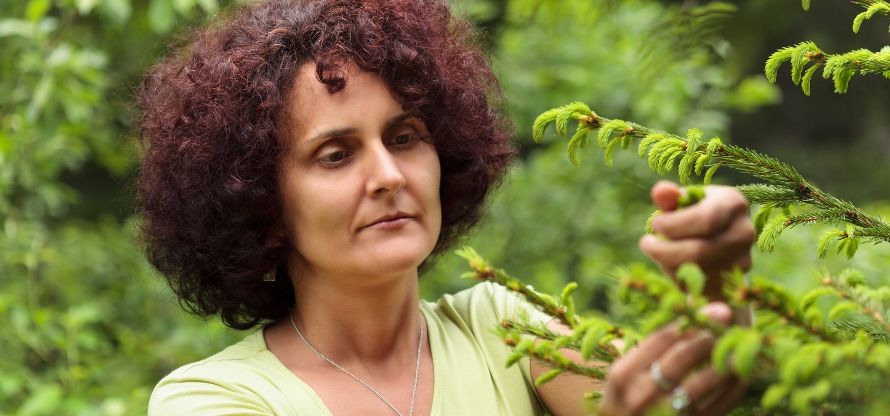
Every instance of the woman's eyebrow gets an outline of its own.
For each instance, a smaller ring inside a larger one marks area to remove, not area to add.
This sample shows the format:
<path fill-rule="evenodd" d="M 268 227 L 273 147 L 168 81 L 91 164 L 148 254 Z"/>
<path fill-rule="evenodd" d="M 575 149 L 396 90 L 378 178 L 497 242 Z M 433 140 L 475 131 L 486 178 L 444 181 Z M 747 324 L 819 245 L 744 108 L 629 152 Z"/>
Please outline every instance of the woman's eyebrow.
<path fill-rule="evenodd" d="M 351 127 L 349 128 L 336 128 L 323 131 L 315 135 L 310 139 L 304 142 L 298 146 L 298 149 L 309 147 L 320 141 L 335 137 L 340 137 L 350 135 L 355 133 L 359 130 Z M 405 120 L 416 117 L 414 114 L 406 112 L 398 115 L 388 120 L 384 126 L 384 131 L 389 130 Z"/>

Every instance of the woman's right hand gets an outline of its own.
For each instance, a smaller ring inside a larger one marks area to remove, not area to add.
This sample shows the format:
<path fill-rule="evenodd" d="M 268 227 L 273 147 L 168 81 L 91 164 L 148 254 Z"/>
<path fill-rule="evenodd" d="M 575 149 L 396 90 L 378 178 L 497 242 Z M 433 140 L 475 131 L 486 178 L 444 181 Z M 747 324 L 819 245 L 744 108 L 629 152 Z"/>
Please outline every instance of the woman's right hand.
<path fill-rule="evenodd" d="M 642 415 L 647 408 L 664 400 L 680 414 L 705 415 L 721 415 L 727 413 L 743 394 L 746 386 L 741 380 L 730 374 L 720 375 L 708 364 L 715 341 L 713 335 L 703 331 L 692 331 L 680 332 L 676 324 L 671 324 L 654 333 L 614 364 L 609 374 L 605 394 L 599 406 L 599 415 L 607 416 Z M 725 303 L 712 303 L 705 306 L 702 312 L 714 320 L 727 324 L 731 321 L 731 310 Z"/>

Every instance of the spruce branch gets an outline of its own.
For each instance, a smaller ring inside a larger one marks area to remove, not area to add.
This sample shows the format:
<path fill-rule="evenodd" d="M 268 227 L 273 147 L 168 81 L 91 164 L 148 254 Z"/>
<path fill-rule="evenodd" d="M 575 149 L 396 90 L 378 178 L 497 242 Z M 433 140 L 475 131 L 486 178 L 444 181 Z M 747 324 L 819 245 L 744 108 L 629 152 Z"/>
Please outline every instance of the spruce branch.
<path fill-rule="evenodd" d="M 684 264 L 675 272 L 676 280 L 661 273 L 653 272 L 644 267 L 618 268 L 613 273 L 619 284 L 619 299 L 626 303 L 632 303 L 640 306 L 639 313 L 646 315 L 639 325 L 641 334 L 647 334 L 671 322 L 677 322 L 680 328 L 693 328 L 706 329 L 715 334 L 721 334 L 726 330 L 723 325 L 710 320 L 698 311 L 709 301 L 703 295 L 705 276 L 698 267 L 692 264 Z"/>
<path fill-rule="evenodd" d="M 511 321 L 506 321 L 502 324 L 500 334 L 507 345 L 513 348 L 513 351 L 507 360 L 506 366 L 514 365 L 522 358 L 528 356 L 548 365 L 552 369 L 539 376 L 535 381 L 536 385 L 544 384 L 566 371 L 594 379 L 605 380 L 607 373 L 603 370 L 609 365 L 605 363 L 595 363 L 591 365 L 582 365 L 567 358 L 559 349 L 572 347 L 564 342 L 559 342 L 569 337 L 560 337 L 545 328 L 526 326 L 525 330 L 529 331 L 534 335 L 545 335 L 540 339 L 524 338 L 521 326 Z"/>
<path fill-rule="evenodd" d="M 574 329 L 578 324 L 571 298 L 572 285 L 568 285 L 568 290 L 564 290 L 562 298 L 563 302 L 559 302 L 553 296 L 535 291 L 534 288 L 510 276 L 504 270 L 492 268 L 473 248 L 466 247 L 456 250 L 456 254 L 468 261 L 472 271 L 461 276 L 482 281 L 488 281 L 498 284 L 518 293 L 543 312 L 558 319 L 570 329 Z"/>
<path fill-rule="evenodd" d="M 840 319 L 831 323 L 832 327 L 839 331 L 852 334 L 859 333 L 864 333 L 870 338 L 876 342 L 886 343 L 890 343 L 890 336 L 886 328 L 873 324 L 872 322 L 866 321 L 847 319 Z"/>
<path fill-rule="evenodd" d="M 775 314 L 785 322 L 794 326 L 813 337 L 824 342 L 835 343 L 840 341 L 835 334 L 827 330 L 821 322 L 821 315 L 817 316 L 814 312 L 807 313 L 810 309 L 812 299 L 806 299 L 814 296 L 808 293 L 800 302 L 796 302 L 792 296 L 782 287 L 771 281 L 760 278 L 754 278 L 752 283 L 737 282 L 734 289 L 730 291 L 732 295 L 731 300 L 736 305 L 751 305 L 756 309 L 762 311 L 769 311 Z"/>
<path fill-rule="evenodd" d="M 796 45 L 782 48 L 775 52 L 768 58 L 764 67 L 765 75 L 769 81 L 775 83 L 778 76 L 778 70 L 784 62 L 791 62 L 791 81 L 796 85 L 800 85 L 805 95 L 810 96 L 812 78 L 817 70 L 822 67 L 822 78 L 827 79 L 831 78 L 835 86 L 835 92 L 840 94 L 847 93 L 850 79 L 857 72 L 862 75 L 881 74 L 890 80 L 890 46 L 886 46 L 877 52 L 861 49 L 839 54 L 830 54 L 823 52 L 814 42 L 806 41 Z M 890 10 L 890 4 L 885 2 L 886 7 Z M 857 31 L 859 26 L 854 26 Z"/>
<path fill-rule="evenodd" d="M 890 312 L 884 305 L 884 301 L 890 298 L 890 293 L 871 288 L 864 284 L 864 277 L 857 270 L 849 269 L 841 273 L 837 278 L 826 277 L 821 281 L 824 286 L 832 288 L 837 296 L 847 301 L 847 303 L 856 306 L 851 310 L 860 312 L 872 320 L 875 325 L 868 327 L 871 334 L 878 334 L 885 339 L 890 339 Z"/>
<path fill-rule="evenodd" d="M 886 362 L 890 356 L 890 346 L 872 343 L 867 337 L 859 336 L 842 346 L 821 342 L 802 343 L 787 343 L 788 339 L 779 337 L 767 337 L 764 342 L 772 347 L 766 349 L 769 360 L 780 364 L 761 399 L 762 408 L 774 412 L 787 407 L 799 414 L 849 414 L 851 408 L 859 408 L 857 414 L 868 413 L 865 409 L 869 409 L 888 387 L 886 372 L 890 367 Z M 886 409 L 886 403 L 881 403 L 877 409 Z"/>
<path fill-rule="evenodd" d="M 864 7 L 866 11 L 859 14 L 854 21 L 854 32 L 858 33 L 858 27 L 855 22 L 855 20 L 862 20 L 870 19 L 875 13 L 881 13 L 890 16 L 890 4 L 885 0 L 851 0 L 851 3 Z M 811 0 L 802 0 L 802 8 L 806 11 L 810 10 Z M 868 14 L 868 17 L 859 17 L 864 14 Z"/>
<path fill-rule="evenodd" d="M 798 225 L 818 222 L 831 224 L 846 223 L 848 227 L 820 240 L 819 252 L 823 257 L 832 243 L 850 258 L 862 243 L 890 242 L 890 226 L 881 218 L 871 216 L 849 202 L 828 194 L 809 182 L 791 165 L 753 150 L 724 143 L 717 136 L 705 142 L 703 132 L 692 128 L 685 137 L 651 129 L 633 122 L 600 116 L 583 103 L 576 102 L 565 106 L 552 109 L 540 115 L 534 122 L 534 140 L 541 142 L 550 124 L 557 123 L 557 133 L 568 135 L 568 122 L 572 119 L 577 120 L 577 128 L 568 145 L 568 155 L 573 164 L 578 164 L 578 152 L 588 144 L 588 135 L 596 132 L 598 145 L 603 150 L 606 163 L 610 164 L 616 146 L 627 147 L 632 139 L 639 139 L 638 156 L 646 158 L 651 169 L 665 175 L 676 166 L 681 183 L 688 183 L 691 176 L 703 174 L 703 183 L 708 184 L 717 169 L 724 166 L 764 180 L 765 184 L 742 185 L 738 188 L 752 204 L 758 204 L 771 210 L 757 217 L 759 234 L 758 246 L 765 251 L 771 251 L 776 240 L 783 230 Z M 786 214 L 769 220 L 773 208 L 787 208 L 798 205 L 807 208 L 807 212 L 796 215 Z M 799 54 L 802 63 L 807 60 L 806 54 Z M 794 51 L 787 53 L 789 60 Z"/>
<path fill-rule="evenodd" d="M 871 19 L 876 13 L 882 13 L 890 16 L 890 3 L 882 0 L 878 0 L 874 1 L 862 1 L 863 6 L 867 6 L 866 11 L 859 14 L 854 18 L 853 27 L 853 32 L 858 33 L 863 22 L 865 20 Z"/>
<path fill-rule="evenodd" d="M 739 414 L 786 413 L 810 414 L 867 413 L 873 409 L 884 410 L 890 403 L 880 398 L 890 385 L 886 375 L 890 370 L 890 348 L 885 331 L 875 320 L 857 319 L 863 315 L 848 312 L 881 311 L 882 319 L 887 318 L 882 303 L 890 297 L 890 288 L 872 289 L 859 272 L 845 271 L 835 279 L 824 278 L 821 285 L 797 300 L 778 283 L 758 277 L 748 280 L 739 270 L 724 277 L 725 290 L 732 305 L 753 307 L 759 316 L 752 327 L 724 326 L 713 322 L 697 312 L 705 301 L 701 294 L 704 276 L 696 266 L 686 265 L 678 271 L 676 280 L 641 266 L 635 266 L 617 271 L 619 297 L 625 304 L 638 306 L 641 318 L 634 329 L 617 327 L 601 317 L 578 318 L 578 324 L 567 334 L 553 332 L 543 321 L 533 324 L 519 320 L 504 320 L 496 331 L 513 350 L 506 360 L 510 366 L 527 356 L 551 367 L 534 381 L 538 386 L 564 373 L 571 373 L 597 380 L 606 379 L 613 363 L 621 356 L 612 343 L 620 338 L 629 349 L 641 334 L 649 333 L 671 321 L 685 329 L 707 330 L 717 338 L 711 357 L 713 367 L 721 372 L 732 372 L 748 382 L 747 397 L 738 410 Z M 469 259 L 474 276 L 481 271 L 490 274 L 493 269 L 471 249 L 462 249 L 462 256 Z M 513 278 L 490 280 L 510 288 L 523 285 Z M 827 320 L 816 303 L 833 302 Z M 566 350 L 581 351 L 581 360 L 568 358 Z M 520 291 L 521 295 L 535 303 L 536 292 Z M 599 398 L 601 393 L 589 391 L 585 398 Z"/>
<path fill-rule="evenodd" d="M 530 335 L 544 341 L 552 342 L 560 348 L 567 348 L 581 352 L 585 360 L 594 359 L 601 362 L 610 363 L 614 361 L 623 354 L 610 342 L 616 339 L 623 339 L 628 330 L 615 325 L 604 319 L 595 317 L 585 319 L 571 335 L 562 335 L 555 332 L 545 325 L 534 325 L 523 321 L 510 319 L 502 321 L 499 330 L 502 338 L 509 344 L 508 339 L 515 338 L 515 334 L 524 335 Z"/>
<path fill-rule="evenodd" d="M 691 5 L 687 3 L 675 7 L 673 12 L 667 13 L 647 30 L 649 37 L 662 39 L 664 41 L 644 43 L 639 51 L 640 64 L 638 68 L 640 79 L 651 79 L 657 77 L 672 63 L 681 62 L 687 59 L 694 53 L 704 48 L 712 47 L 715 43 L 721 39 L 721 31 L 734 15 L 738 8 L 733 4 L 721 1 L 713 1 L 698 5 Z"/>

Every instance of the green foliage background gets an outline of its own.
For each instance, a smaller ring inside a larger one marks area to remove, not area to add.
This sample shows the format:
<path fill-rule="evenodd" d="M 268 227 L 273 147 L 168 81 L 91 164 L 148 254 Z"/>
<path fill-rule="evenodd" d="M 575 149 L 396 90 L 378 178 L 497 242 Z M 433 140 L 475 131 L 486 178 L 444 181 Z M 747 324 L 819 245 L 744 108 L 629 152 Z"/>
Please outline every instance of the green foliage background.
<path fill-rule="evenodd" d="M 846 96 L 833 96 L 830 86 L 814 83 L 813 94 L 805 102 L 791 82 L 772 87 L 759 75 L 763 60 L 774 49 L 807 37 L 832 50 L 879 46 L 887 39 L 884 25 L 866 24 L 856 37 L 849 36 L 848 19 L 835 16 L 857 13 L 854 8 L 817 2 L 805 17 L 797 1 L 736 1 L 739 11 L 722 15 L 720 5 L 712 10 L 721 30 L 683 32 L 684 10 L 670 1 L 454 0 L 454 7 L 480 25 L 504 88 L 522 156 L 493 202 L 483 223 L 468 241 L 493 263 L 545 291 L 557 291 L 567 279 L 580 282 L 577 299 L 588 299 L 585 309 L 612 311 L 610 270 L 617 265 L 645 261 L 635 247 L 649 211 L 648 189 L 656 179 L 635 156 L 618 154 L 614 166 L 607 170 L 595 153 L 583 158 L 579 169 L 567 162 L 562 142 L 532 146 L 530 123 L 541 111 L 573 100 L 583 101 L 603 112 L 672 132 L 694 127 L 789 160 L 826 190 L 890 217 L 888 178 L 890 83 L 857 78 Z M 164 53 L 174 37 L 232 3 L 218 0 L 0 0 L 0 301 L 0 414 L 43 415 L 71 414 L 142 415 L 154 383 L 173 368 L 214 352 L 245 335 L 185 314 L 145 260 L 135 239 L 131 184 L 139 162 L 131 101 L 141 73 Z M 818 283 L 819 273 L 855 266 L 869 276 L 883 276 L 890 267 L 890 250 L 885 246 L 866 249 L 853 262 L 837 257 L 817 262 L 814 246 L 819 230 L 803 227 L 784 234 L 773 254 L 756 254 L 754 273 L 780 277 L 797 291 Z M 472 284 L 456 278 L 466 267 L 462 259 L 446 255 L 423 279 L 423 295 L 428 298 Z M 729 183 L 743 178 L 723 177 Z"/>

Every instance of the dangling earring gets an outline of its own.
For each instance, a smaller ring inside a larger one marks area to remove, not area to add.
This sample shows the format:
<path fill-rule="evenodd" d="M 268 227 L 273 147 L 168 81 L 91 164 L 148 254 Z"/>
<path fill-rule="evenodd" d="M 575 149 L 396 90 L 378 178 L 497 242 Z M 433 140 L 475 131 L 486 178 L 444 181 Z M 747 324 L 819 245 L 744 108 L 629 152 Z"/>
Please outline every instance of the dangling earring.
<path fill-rule="evenodd" d="M 263 275 L 263 281 L 268 282 L 276 282 L 277 268 L 275 268 Z"/>

